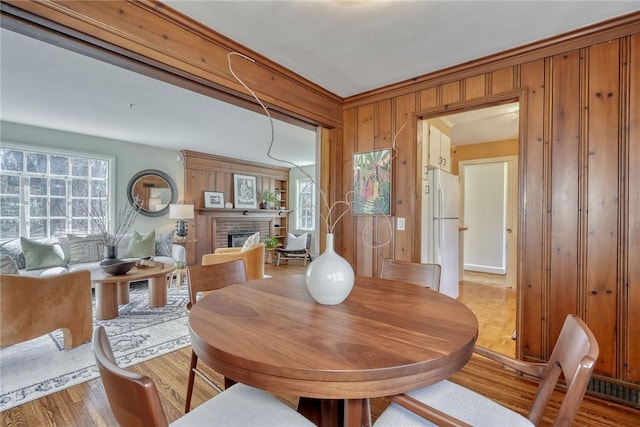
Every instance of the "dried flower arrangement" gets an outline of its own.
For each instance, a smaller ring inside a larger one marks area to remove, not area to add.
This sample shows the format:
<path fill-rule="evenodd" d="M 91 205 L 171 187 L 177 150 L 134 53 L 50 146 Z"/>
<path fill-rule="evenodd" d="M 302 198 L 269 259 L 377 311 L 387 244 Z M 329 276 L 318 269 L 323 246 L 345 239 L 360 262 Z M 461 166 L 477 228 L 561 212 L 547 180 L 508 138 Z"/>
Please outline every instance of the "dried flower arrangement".
<path fill-rule="evenodd" d="M 138 216 L 140 208 L 136 198 L 133 204 L 123 204 L 117 211 L 112 219 L 107 211 L 105 203 L 93 203 L 88 214 L 94 233 L 105 246 L 117 246 L 126 234 L 130 231 Z"/>

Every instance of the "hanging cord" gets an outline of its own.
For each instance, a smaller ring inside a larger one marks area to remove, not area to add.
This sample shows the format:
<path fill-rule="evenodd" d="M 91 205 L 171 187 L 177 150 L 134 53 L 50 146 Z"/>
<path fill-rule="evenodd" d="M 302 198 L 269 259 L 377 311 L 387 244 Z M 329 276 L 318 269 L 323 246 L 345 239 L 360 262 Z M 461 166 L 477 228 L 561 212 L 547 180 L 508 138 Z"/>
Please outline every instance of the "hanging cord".
<path fill-rule="evenodd" d="M 268 117 L 270 125 L 271 135 L 269 145 L 267 152 L 267 157 L 273 160 L 291 165 L 302 173 L 305 177 L 309 179 L 317 189 L 321 197 L 323 203 L 327 209 L 327 214 L 326 216 L 319 212 L 320 216 L 324 220 L 328 233 L 333 233 L 335 227 L 341 218 L 352 209 L 352 200 L 347 200 L 352 195 L 352 191 L 346 193 L 344 200 L 339 200 L 330 205 L 326 195 L 317 183 L 315 179 L 308 174 L 302 167 L 288 160 L 275 157 L 271 153 L 274 144 L 275 136 L 273 119 L 268 109 L 257 96 L 254 91 L 247 86 L 242 79 L 239 78 L 233 69 L 232 65 L 231 56 L 236 55 L 249 61 L 255 63 L 255 60 L 243 54 L 231 51 L 227 55 L 229 71 L 238 82 L 247 90 L 263 109 Z M 342 205 L 347 206 L 346 210 L 340 214 L 337 218 L 333 219 L 334 211 L 337 207 Z"/>

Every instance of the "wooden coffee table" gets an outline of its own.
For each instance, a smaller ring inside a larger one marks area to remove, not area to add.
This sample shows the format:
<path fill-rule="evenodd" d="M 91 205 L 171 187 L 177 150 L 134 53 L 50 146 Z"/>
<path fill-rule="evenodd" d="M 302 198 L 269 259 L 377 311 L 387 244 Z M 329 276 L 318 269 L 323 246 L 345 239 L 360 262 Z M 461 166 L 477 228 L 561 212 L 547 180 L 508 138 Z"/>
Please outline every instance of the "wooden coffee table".
<path fill-rule="evenodd" d="M 114 318 L 118 316 L 118 306 L 129 303 L 129 283 L 142 280 L 148 280 L 149 303 L 149 307 L 161 307 L 167 304 L 167 281 L 168 277 L 175 269 L 174 265 L 164 265 L 160 267 L 151 267 L 142 269 L 135 267 L 124 275 L 109 275 L 99 268 L 91 269 L 91 280 L 95 285 L 96 307 L 96 319 L 101 320 L 105 320 Z"/>

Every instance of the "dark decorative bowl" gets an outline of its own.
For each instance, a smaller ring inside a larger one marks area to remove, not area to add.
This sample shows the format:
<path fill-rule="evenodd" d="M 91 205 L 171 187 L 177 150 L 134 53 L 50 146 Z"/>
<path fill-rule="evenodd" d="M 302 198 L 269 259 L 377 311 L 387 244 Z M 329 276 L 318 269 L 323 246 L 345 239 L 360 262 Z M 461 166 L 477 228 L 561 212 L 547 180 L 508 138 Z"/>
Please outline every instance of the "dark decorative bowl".
<path fill-rule="evenodd" d="M 127 273 L 135 265 L 135 261 L 125 261 L 118 259 L 110 259 L 108 260 L 103 260 L 99 265 L 107 274 L 112 275 L 123 275 Z"/>

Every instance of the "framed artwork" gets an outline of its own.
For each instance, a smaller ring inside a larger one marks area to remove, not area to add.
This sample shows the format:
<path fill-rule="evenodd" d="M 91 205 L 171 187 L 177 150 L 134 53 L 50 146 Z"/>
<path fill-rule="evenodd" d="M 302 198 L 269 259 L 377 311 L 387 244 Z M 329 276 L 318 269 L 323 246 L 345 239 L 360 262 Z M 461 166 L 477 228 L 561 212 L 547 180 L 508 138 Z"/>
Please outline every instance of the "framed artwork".
<path fill-rule="evenodd" d="M 225 208 L 224 199 L 224 194 L 221 192 L 204 192 L 204 204 L 205 208 Z"/>
<path fill-rule="evenodd" d="M 352 213 L 355 215 L 391 215 L 391 164 L 392 158 L 390 149 L 380 150 L 354 154 L 353 159 L 353 198 Z"/>
<path fill-rule="evenodd" d="M 248 208 L 251 209 L 257 209 L 257 200 L 256 177 L 247 175 L 233 174 L 234 192 L 234 203 L 236 209 Z"/>

